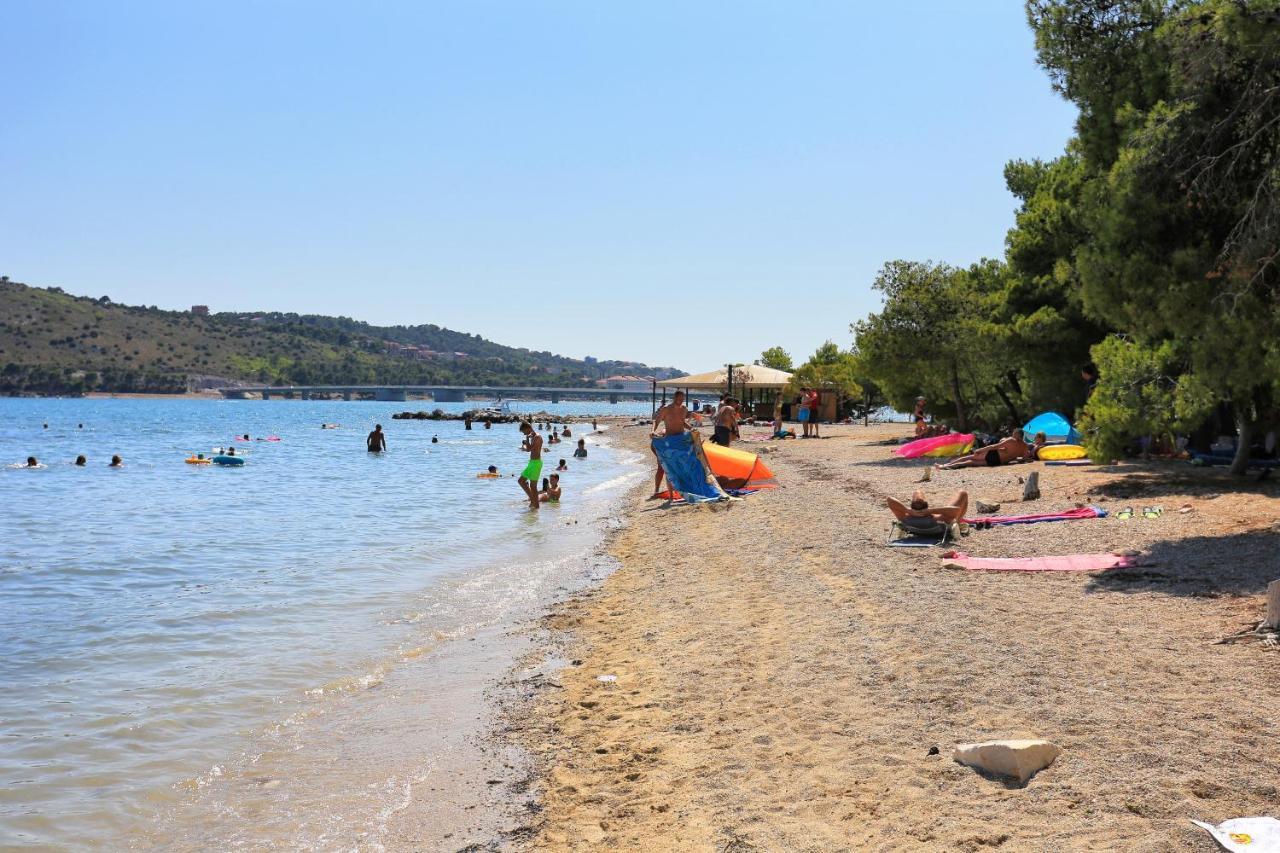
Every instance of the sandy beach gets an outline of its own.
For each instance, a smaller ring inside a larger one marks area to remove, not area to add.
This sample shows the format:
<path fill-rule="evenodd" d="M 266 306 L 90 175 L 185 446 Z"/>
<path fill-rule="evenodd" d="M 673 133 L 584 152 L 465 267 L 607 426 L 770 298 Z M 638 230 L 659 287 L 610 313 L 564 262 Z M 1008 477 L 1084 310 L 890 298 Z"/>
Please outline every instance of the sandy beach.
<path fill-rule="evenodd" d="M 1277 486 L 1171 461 L 1074 468 L 1030 465 L 937 472 L 922 487 L 936 504 L 961 488 L 1011 514 L 1098 504 L 1112 517 L 973 531 L 957 547 L 974 556 L 1032 556 L 1131 549 L 1144 552 L 1141 568 L 1083 574 L 1014 574 L 946 569 L 939 549 L 886 548 L 888 495 L 907 497 L 929 464 L 893 459 L 890 444 L 906 427 L 825 427 L 823 440 L 759 444 L 784 488 L 728 504 L 687 507 L 646 500 L 648 487 L 631 495 L 631 519 L 609 547 L 621 567 L 602 584 L 557 606 L 541 625 L 569 663 L 511 707 L 506 733 L 533 754 L 535 803 L 513 844 L 531 849 L 739 850 L 1215 850 L 1217 845 L 1188 821 L 1274 814 L 1280 795 L 1274 748 L 1280 740 L 1280 653 L 1258 642 L 1214 643 L 1261 619 L 1266 583 L 1280 577 Z M 1060 757 L 1023 787 L 980 775 L 950 758 L 955 744 L 1009 737 L 1045 737 L 1064 749 Z M 1020 478 L 1039 469 L 1042 499 L 1023 503 Z M 620 428 L 624 443 L 643 449 L 647 427 Z M 1160 518 L 1141 518 L 1142 506 L 1163 506 Z M 1113 515 L 1128 505 L 1140 513 L 1128 521 Z"/>

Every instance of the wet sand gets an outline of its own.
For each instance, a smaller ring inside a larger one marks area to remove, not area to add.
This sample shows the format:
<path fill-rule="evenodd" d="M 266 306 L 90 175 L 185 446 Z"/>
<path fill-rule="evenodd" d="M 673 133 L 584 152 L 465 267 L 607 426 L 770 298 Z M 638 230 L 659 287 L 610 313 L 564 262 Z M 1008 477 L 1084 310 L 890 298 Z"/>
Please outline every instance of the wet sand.
<path fill-rule="evenodd" d="M 1033 465 L 933 473 L 932 482 L 917 484 L 928 463 L 894 460 L 883 441 L 904 433 L 902 426 L 824 428 L 824 440 L 758 444 L 785 488 L 722 506 L 668 507 L 635 490 L 629 524 L 610 546 L 621 567 L 601 585 L 558 605 L 542 624 L 572 661 L 545 688 L 516 690 L 506 733 L 531 754 L 535 801 L 512 845 L 527 849 L 742 850 L 1215 850 L 1214 842 L 1187 821 L 1276 813 L 1280 797 L 1275 751 L 1280 739 L 1280 653 L 1259 643 L 1214 643 L 1261 618 L 1266 583 L 1280 577 L 1279 486 L 1169 461 L 1076 469 Z M 979 556 L 1022 556 L 1138 549 L 1145 553 L 1142 569 L 1085 574 L 974 573 L 944 568 L 937 549 L 887 549 L 885 495 L 904 497 L 919 484 L 936 503 L 963 487 L 975 498 L 1001 501 L 1004 513 L 1043 512 L 1093 502 L 1109 509 L 1162 505 L 1161 518 L 1101 519 L 974 531 L 958 547 Z M 949 758 L 956 743 L 1008 737 L 1046 737 L 1064 748 L 1061 757 L 1022 788 L 980 775 Z M 1023 504 L 1019 477 L 1040 470 L 1042 499 Z M 629 445 L 645 446 L 645 427 L 620 429 Z"/>

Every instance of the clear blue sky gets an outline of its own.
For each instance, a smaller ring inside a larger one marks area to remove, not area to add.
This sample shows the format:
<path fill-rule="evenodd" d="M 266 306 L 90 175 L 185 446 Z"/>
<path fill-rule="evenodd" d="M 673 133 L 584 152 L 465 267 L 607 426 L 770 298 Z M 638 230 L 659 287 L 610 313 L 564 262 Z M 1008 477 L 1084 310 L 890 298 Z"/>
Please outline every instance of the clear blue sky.
<path fill-rule="evenodd" d="M 1000 175 L 1007 159 L 1056 156 L 1075 118 L 1034 63 L 1032 38 L 1017 0 L 958 2 L 528 2 L 128 2 L 8 0 L 0 17 L 6 81 L 0 89 L 0 273 L 32 284 L 174 309 L 205 302 L 215 310 L 271 309 L 346 315 L 378 323 L 437 323 L 516 346 L 706 370 L 729 359 L 749 361 L 773 343 L 804 357 L 826 338 L 849 345 L 848 324 L 878 305 L 868 286 L 884 260 L 906 258 L 964 263 L 1001 253 L 1014 206 Z"/>

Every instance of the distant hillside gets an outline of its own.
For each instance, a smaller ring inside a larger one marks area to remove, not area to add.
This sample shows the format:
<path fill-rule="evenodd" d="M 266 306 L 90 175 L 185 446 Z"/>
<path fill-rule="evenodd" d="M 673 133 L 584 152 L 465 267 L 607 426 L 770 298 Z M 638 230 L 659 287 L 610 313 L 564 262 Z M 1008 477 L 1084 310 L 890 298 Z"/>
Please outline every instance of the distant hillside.
<path fill-rule="evenodd" d="M 274 313 L 221 313 L 207 316 L 116 304 L 108 299 L 71 296 L 58 288 L 38 289 L 0 277 L 0 393 L 76 393 L 95 390 L 112 391 L 175 392 L 201 385 L 214 386 L 236 382 L 267 382 L 275 384 L 485 384 L 586 386 L 613 374 L 681 375 L 672 368 L 652 368 L 633 362 L 582 360 L 502 346 L 484 338 L 431 325 L 378 327 L 347 318 Z"/>

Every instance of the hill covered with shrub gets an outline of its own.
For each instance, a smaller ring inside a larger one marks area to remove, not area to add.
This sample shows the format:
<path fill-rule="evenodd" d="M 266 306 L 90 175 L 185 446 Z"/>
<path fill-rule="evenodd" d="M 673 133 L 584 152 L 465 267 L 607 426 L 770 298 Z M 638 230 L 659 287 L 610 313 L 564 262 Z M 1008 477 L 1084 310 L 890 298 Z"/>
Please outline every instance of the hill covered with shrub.
<path fill-rule="evenodd" d="M 586 386 L 615 373 L 678 375 L 678 371 L 623 361 L 580 359 L 504 346 L 477 336 L 432 325 L 379 327 L 347 318 L 265 312 L 203 315 L 119 304 L 107 298 L 76 297 L 57 288 L 35 288 L 0 276 L 0 393 L 179 392 L 196 386 L 233 383 L 310 384 L 462 384 Z"/>

